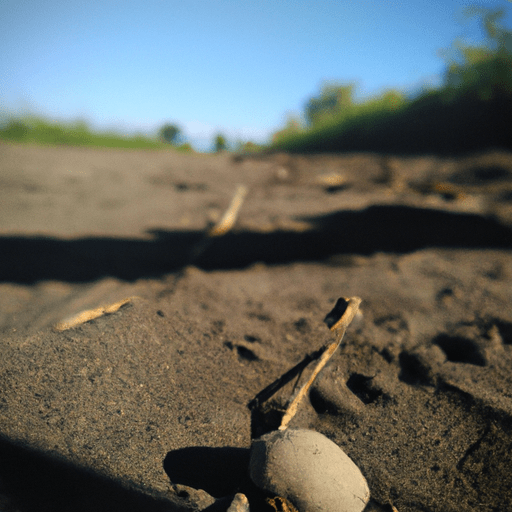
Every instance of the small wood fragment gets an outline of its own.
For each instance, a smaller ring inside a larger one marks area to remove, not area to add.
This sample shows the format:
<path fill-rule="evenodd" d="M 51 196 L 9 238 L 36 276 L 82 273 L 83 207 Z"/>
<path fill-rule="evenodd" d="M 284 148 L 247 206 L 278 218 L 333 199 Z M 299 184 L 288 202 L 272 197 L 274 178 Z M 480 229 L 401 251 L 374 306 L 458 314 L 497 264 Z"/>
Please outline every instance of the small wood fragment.
<path fill-rule="evenodd" d="M 107 314 L 111 314 L 119 310 L 123 306 L 133 301 L 137 297 L 129 297 L 109 305 L 103 306 L 90 310 L 86 310 L 68 319 L 58 323 L 53 328 L 58 331 L 64 331 L 72 328 Z"/>
<path fill-rule="evenodd" d="M 172 295 L 175 291 L 179 282 L 185 276 L 184 269 L 188 266 L 193 265 L 203 254 L 211 244 L 215 238 L 226 235 L 233 227 L 236 221 L 239 211 L 248 192 L 246 185 L 239 185 L 234 195 L 228 208 L 220 220 L 214 225 L 205 230 L 202 237 L 192 247 L 184 266 L 177 272 L 170 288 L 166 291 L 166 295 Z"/>
<path fill-rule="evenodd" d="M 308 354 L 296 365 L 257 394 L 255 398 L 248 403 L 248 408 L 252 410 L 260 406 L 260 405 L 271 397 L 280 389 L 290 382 L 306 368 L 311 362 L 320 358 L 327 348 L 325 346 L 320 349 L 310 354 Z"/>
<path fill-rule="evenodd" d="M 277 512 L 298 512 L 296 508 L 285 498 L 278 496 L 274 498 L 267 498 L 266 500 L 269 505 Z"/>
<path fill-rule="evenodd" d="M 337 336 L 336 341 L 328 345 L 326 349 L 322 354 L 308 381 L 304 384 L 290 400 L 280 425 L 279 430 L 285 430 L 297 411 L 299 405 L 313 383 L 319 373 L 327 363 L 339 346 L 342 340 L 347 328 L 354 318 L 358 311 L 361 300 L 358 296 L 350 298 L 339 298 L 334 308 L 326 317 L 324 321 L 331 331 L 337 331 Z"/>
<path fill-rule="evenodd" d="M 332 332 L 341 329 L 345 330 L 354 318 L 358 311 L 361 303 L 361 299 L 357 297 L 350 298 L 339 298 L 334 308 L 325 316 L 324 322 Z"/>
<path fill-rule="evenodd" d="M 248 191 L 247 187 L 243 185 L 239 185 L 228 208 L 220 220 L 208 231 L 207 236 L 212 237 L 222 236 L 231 230 L 235 223 L 240 209 L 246 196 Z"/>

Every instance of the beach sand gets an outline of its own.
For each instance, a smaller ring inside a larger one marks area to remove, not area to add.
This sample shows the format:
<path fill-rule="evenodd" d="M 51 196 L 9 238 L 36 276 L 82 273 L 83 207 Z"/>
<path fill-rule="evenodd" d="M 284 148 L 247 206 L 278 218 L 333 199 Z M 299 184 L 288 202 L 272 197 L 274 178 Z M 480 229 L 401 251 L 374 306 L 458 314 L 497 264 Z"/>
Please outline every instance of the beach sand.
<path fill-rule="evenodd" d="M 342 344 L 314 384 L 290 427 L 315 429 L 333 440 L 355 461 L 368 481 L 372 498 L 367 511 L 512 511 L 512 372 L 512 154 L 495 151 L 455 158 L 390 156 L 370 154 L 291 156 L 284 154 L 234 158 L 231 154 L 193 155 L 173 152 L 36 146 L 0 143 L 0 507 L 3 511 L 165 511 L 225 510 L 236 491 L 247 492 L 252 511 L 264 508 L 246 476 L 251 435 L 261 426 L 246 405 L 256 394 L 305 357 L 335 338 L 323 321 L 339 297 L 361 296 L 361 318 L 350 326 Z M 204 235 L 222 217 L 240 183 L 249 190 L 233 228 L 228 234 L 210 239 Z M 289 384 L 266 406 L 275 413 L 292 392 Z M 77 314 L 96 310 L 97 318 L 73 325 Z"/>

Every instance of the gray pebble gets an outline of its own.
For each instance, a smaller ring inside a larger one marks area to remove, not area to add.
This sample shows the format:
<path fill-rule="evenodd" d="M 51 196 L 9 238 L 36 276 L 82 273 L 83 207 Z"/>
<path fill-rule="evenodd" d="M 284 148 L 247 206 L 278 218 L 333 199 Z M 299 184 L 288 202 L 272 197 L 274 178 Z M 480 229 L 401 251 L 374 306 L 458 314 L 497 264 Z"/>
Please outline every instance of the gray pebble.
<path fill-rule="evenodd" d="M 261 489 L 287 499 L 301 512 L 361 512 L 369 501 L 370 493 L 366 480 L 359 469 L 340 447 L 323 435 L 315 431 L 287 429 L 283 431 L 273 431 L 252 442 L 249 472 L 252 481 Z"/>

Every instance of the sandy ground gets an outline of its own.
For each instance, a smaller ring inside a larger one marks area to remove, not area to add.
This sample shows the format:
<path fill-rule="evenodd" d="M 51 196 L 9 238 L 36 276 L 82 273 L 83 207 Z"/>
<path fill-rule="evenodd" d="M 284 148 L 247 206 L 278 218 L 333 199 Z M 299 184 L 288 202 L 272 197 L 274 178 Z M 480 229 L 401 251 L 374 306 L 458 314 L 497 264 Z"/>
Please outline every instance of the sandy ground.
<path fill-rule="evenodd" d="M 262 499 L 246 479 L 250 436 L 265 426 L 246 405 L 260 390 L 333 337 L 322 321 L 339 297 L 361 296 L 363 317 L 349 331 L 340 349 L 320 375 L 291 425 L 322 432 L 344 449 L 367 477 L 372 497 L 367 511 L 496 511 L 512 510 L 512 373 L 512 154 L 496 151 L 450 159 L 431 156 L 405 158 L 366 154 L 308 156 L 277 155 L 235 159 L 230 155 L 188 155 L 165 152 L 29 146 L 0 143 L 0 510 L 15 511 L 161 511 L 224 510 L 237 489 L 247 493 L 253 510 L 264 510 Z M 249 189 L 233 231 L 195 251 L 209 226 L 219 220 L 240 183 Z M 80 313 L 125 299 L 132 299 L 116 310 L 62 332 L 54 326 Z M 266 407 L 266 419 L 277 414 L 291 389 L 285 388 Z"/>

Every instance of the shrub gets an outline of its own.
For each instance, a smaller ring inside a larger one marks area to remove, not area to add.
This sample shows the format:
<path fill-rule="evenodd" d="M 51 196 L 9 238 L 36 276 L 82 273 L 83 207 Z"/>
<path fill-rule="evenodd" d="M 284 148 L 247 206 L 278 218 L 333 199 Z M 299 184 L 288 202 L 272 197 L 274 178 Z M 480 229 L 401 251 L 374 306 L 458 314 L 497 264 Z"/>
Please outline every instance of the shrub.
<path fill-rule="evenodd" d="M 225 137 L 221 134 L 220 133 L 215 136 L 214 141 L 214 147 L 216 152 L 219 152 L 227 149 L 227 143 Z"/>
<path fill-rule="evenodd" d="M 159 137 L 163 142 L 174 145 L 177 144 L 181 135 L 181 129 L 176 125 L 167 123 L 159 131 Z"/>
<path fill-rule="evenodd" d="M 0 129 L 0 134 L 1 138 L 12 140 L 23 140 L 27 135 L 29 131 L 29 127 L 21 121 L 16 119 L 10 119 L 5 128 Z"/>

